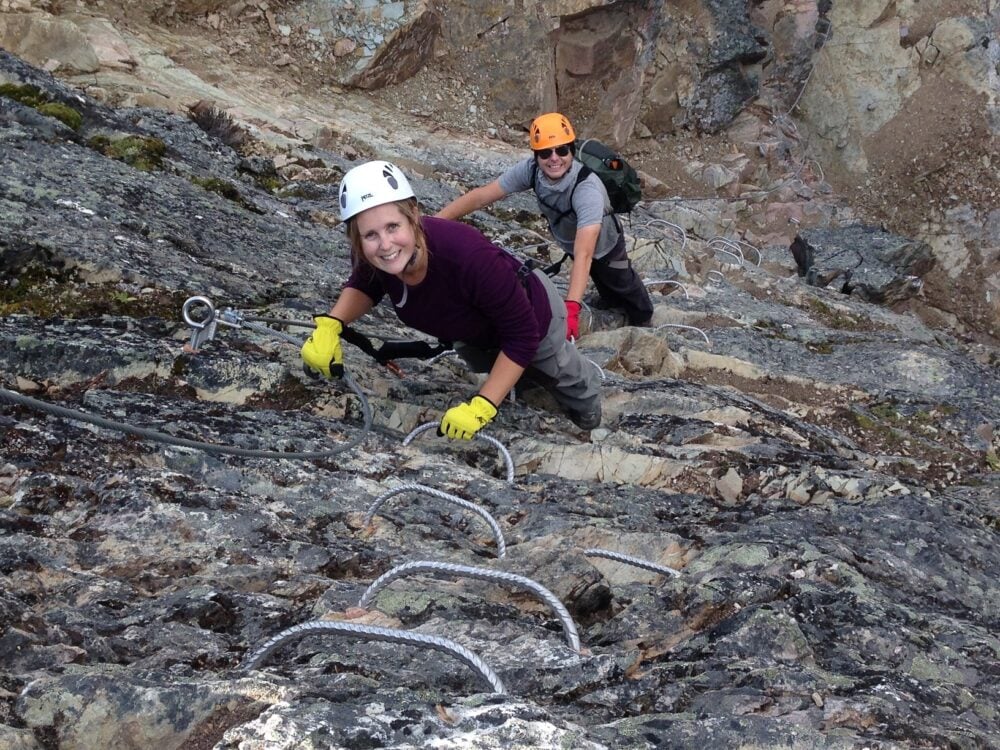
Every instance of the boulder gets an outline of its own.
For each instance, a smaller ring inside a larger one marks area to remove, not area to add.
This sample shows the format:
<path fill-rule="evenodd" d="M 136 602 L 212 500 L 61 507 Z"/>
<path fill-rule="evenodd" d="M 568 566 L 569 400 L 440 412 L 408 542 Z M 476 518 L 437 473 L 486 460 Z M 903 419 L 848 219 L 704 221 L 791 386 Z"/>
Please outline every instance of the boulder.
<path fill-rule="evenodd" d="M 790 249 L 798 268 L 798 274 L 811 285 L 832 288 L 871 302 L 890 305 L 912 297 L 922 288 L 921 277 L 933 268 L 935 260 L 930 248 L 926 243 L 908 239 L 870 226 L 855 225 L 841 228 L 824 228 L 802 231 L 793 240 Z"/>
<path fill-rule="evenodd" d="M 96 72 L 100 67 L 99 59 L 87 38 L 73 22 L 37 14 L 10 13 L 0 16 L 0 46 L 37 66 L 50 70 L 58 70 L 71 74 Z"/>

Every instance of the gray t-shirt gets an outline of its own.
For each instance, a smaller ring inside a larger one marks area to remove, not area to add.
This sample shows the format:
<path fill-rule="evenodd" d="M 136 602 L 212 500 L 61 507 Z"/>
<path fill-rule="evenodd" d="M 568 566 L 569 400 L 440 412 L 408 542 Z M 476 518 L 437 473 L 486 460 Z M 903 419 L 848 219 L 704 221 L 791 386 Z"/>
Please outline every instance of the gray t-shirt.
<path fill-rule="evenodd" d="M 577 226 L 603 225 L 595 248 L 594 257 L 599 258 L 609 253 L 619 241 L 619 230 L 604 186 L 597 175 L 591 173 L 577 185 L 577 177 L 583 165 L 575 159 L 565 175 L 556 182 L 547 179 L 540 167 L 537 171 L 536 183 L 532 186 L 532 173 L 535 160 L 533 156 L 519 162 L 504 172 L 498 179 L 499 184 L 506 194 L 524 191 L 534 188 L 541 212 L 546 218 L 554 238 L 566 253 L 572 256 Z M 560 215 L 571 208 L 569 213 Z"/>

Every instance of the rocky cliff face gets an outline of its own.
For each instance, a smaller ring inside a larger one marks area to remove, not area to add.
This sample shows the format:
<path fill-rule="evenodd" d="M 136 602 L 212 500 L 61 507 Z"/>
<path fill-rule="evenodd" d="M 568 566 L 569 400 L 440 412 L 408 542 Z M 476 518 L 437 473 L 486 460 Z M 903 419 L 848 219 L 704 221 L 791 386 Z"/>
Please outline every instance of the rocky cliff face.
<path fill-rule="evenodd" d="M 477 382 L 455 359 L 399 360 L 397 373 L 346 347 L 351 382 L 320 383 L 302 376 L 293 339 L 308 332 L 273 320 L 304 321 L 327 305 L 347 273 L 346 245 L 336 225 L 335 184 L 356 158 L 387 154 L 408 168 L 429 211 L 516 156 L 498 120 L 494 139 L 440 130 L 415 100 L 326 89 L 329 99 L 291 96 L 269 72 L 201 63 L 246 38 L 231 31 L 247 16 L 277 40 L 307 4 L 159 4 L 171 58 L 130 18 L 31 15 L 52 24 L 71 23 L 100 61 L 95 71 L 66 83 L 8 53 L 0 53 L 0 569 L 0 746 L 16 748 L 625 747 L 991 747 L 1000 744 L 997 686 L 1000 381 L 996 349 L 916 311 L 945 261 L 932 241 L 873 223 L 837 198 L 815 164 L 795 173 L 799 132 L 742 112 L 728 128 L 763 139 L 758 158 L 691 144 L 689 180 L 720 193 L 646 202 L 626 223 L 632 256 L 654 295 L 656 329 L 627 329 L 614 311 L 588 311 L 580 346 L 604 374 L 605 425 L 589 434 L 573 429 L 538 391 L 504 404 L 488 441 L 452 446 L 429 435 L 403 440 Z M 521 254 L 548 258 L 532 202 L 522 195 L 472 219 L 492 237 Z M 195 293 L 263 320 L 226 327 L 192 355 L 180 306 Z M 244 659 L 285 628 L 313 620 L 394 632 L 397 642 L 341 632 L 293 634 L 248 671 Z M 420 559 L 507 574 L 503 581 L 441 573 L 400 578 L 357 606 L 378 576 Z M 559 25 L 594 29 L 641 4 L 559 3 Z M 362 328 L 381 340 L 409 336 L 380 308 Z M 765 198 L 749 178 L 761 167 L 784 182 Z M 229 34 L 198 48 L 187 33 L 201 24 Z M 524 577 L 545 589 L 551 601 L 513 584 Z M 669 12 L 703 18 L 695 4 L 670 4 Z M 32 7 L 7 1 L 3 22 Z M 478 656 L 464 662 L 442 639 Z M 434 639 L 435 651 L 398 638 Z M 443 14 L 439 34 L 458 33 Z M 407 482 L 431 489 L 393 493 Z"/>
<path fill-rule="evenodd" d="M 605 0 L 463 0 L 282 1 L 149 0 L 68 4 L 41 0 L 2 0 L 0 45 L 38 65 L 61 71 L 97 97 L 184 111 L 200 99 L 211 99 L 241 120 L 279 137 L 408 158 L 469 182 L 484 178 L 469 150 L 504 151 L 507 143 L 522 147 L 524 128 L 536 113 L 558 108 L 571 114 L 582 133 L 607 140 L 625 150 L 647 174 L 647 198 L 714 196 L 745 200 L 727 230 L 753 243 L 790 242 L 797 227 L 773 221 L 789 203 L 846 203 L 868 222 L 927 243 L 938 260 L 913 311 L 935 326 L 947 326 L 964 336 L 997 338 L 1000 310 L 1000 219 L 998 215 L 998 11 L 992 4 L 963 0 L 884 3 L 716 0 L 616 2 Z M 796 219 L 814 227 L 845 221 L 812 210 Z M 434 153 L 443 144 L 456 145 L 458 157 Z"/>

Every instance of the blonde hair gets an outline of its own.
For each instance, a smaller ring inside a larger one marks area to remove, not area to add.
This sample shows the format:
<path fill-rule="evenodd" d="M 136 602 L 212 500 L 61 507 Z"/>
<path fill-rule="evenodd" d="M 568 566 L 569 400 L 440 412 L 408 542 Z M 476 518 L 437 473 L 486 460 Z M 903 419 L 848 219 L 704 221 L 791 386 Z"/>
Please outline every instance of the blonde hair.
<path fill-rule="evenodd" d="M 425 234 L 420 221 L 421 214 L 416 198 L 408 198 L 393 202 L 399 209 L 410 225 L 415 237 L 417 262 L 422 262 L 424 257 L 429 253 Z M 347 221 L 347 234 L 350 242 L 352 267 L 356 270 L 363 265 L 370 265 L 364 256 L 361 246 L 361 238 L 357 225 L 356 216 Z"/>

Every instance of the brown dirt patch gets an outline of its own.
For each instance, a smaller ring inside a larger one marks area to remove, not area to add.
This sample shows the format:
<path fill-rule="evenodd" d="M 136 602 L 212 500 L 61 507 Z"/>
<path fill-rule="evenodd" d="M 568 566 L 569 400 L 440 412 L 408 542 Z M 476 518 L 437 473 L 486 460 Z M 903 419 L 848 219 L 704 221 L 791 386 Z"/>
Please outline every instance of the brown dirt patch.
<path fill-rule="evenodd" d="M 834 390 L 823 388 L 818 388 L 780 378 L 765 377 L 758 380 L 747 378 L 722 369 L 705 369 L 699 370 L 689 369 L 684 371 L 683 378 L 688 382 L 716 386 L 725 386 L 757 399 L 771 407 L 781 410 L 787 410 L 797 406 L 805 406 L 821 409 L 829 408 L 840 402 L 846 405 L 852 402 L 851 390 L 845 389 Z"/>
<path fill-rule="evenodd" d="M 896 116 L 865 142 L 865 151 L 871 155 L 869 176 L 863 184 L 840 186 L 853 202 L 869 213 L 874 220 L 884 222 L 900 233 L 913 233 L 935 214 L 966 203 L 981 211 L 988 211 L 1000 202 L 1000 183 L 997 176 L 995 141 L 991 136 L 986 118 L 985 96 L 952 79 L 936 76 L 928 80 L 905 102 Z"/>
<path fill-rule="evenodd" d="M 623 155 L 636 169 L 653 177 L 663 183 L 668 195 L 687 198 L 696 197 L 714 196 L 714 190 L 688 173 L 687 166 L 694 158 L 710 162 L 721 160 L 713 156 L 711 152 L 718 152 L 720 158 L 723 153 L 732 153 L 724 146 L 708 142 L 692 135 L 683 133 L 675 133 L 667 140 L 649 138 L 638 140 L 630 144 Z"/>
<path fill-rule="evenodd" d="M 807 415 L 806 419 L 846 435 L 870 455 L 897 456 L 907 460 L 894 465 L 895 474 L 932 486 L 936 483 L 944 486 L 952 481 L 948 473 L 957 471 L 973 473 L 981 469 L 983 457 L 968 449 L 962 442 L 959 435 L 934 429 L 940 415 L 933 412 L 921 412 L 905 415 L 884 404 L 872 402 L 863 405 L 839 406 L 832 411 L 825 411 L 820 415 Z"/>
<path fill-rule="evenodd" d="M 909 21 L 906 28 L 907 33 L 902 41 L 906 46 L 914 44 L 919 40 L 930 35 L 941 19 L 946 18 L 966 16 L 972 18 L 976 17 L 983 12 L 984 6 L 981 0 L 939 0 L 933 3 L 916 4 L 911 11 L 914 15 Z"/>

